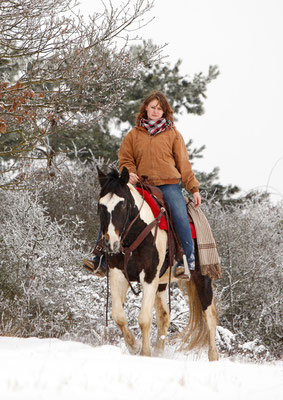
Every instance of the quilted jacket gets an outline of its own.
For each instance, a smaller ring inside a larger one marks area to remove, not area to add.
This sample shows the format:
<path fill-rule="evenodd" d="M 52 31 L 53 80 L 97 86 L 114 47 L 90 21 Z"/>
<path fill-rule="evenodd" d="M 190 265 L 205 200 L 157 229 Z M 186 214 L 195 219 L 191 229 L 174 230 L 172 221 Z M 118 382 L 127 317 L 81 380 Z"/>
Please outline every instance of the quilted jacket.
<path fill-rule="evenodd" d="M 136 126 L 125 136 L 122 142 L 118 154 L 120 171 L 125 166 L 131 172 L 135 173 L 140 177 L 144 175 L 148 176 L 148 183 L 152 185 L 177 184 L 181 180 L 185 188 L 192 193 L 199 191 L 199 184 L 192 170 L 191 162 L 189 162 L 187 149 L 182 135 L 173 127 L 172 127 L 151 137 L 145 128 Z"/>

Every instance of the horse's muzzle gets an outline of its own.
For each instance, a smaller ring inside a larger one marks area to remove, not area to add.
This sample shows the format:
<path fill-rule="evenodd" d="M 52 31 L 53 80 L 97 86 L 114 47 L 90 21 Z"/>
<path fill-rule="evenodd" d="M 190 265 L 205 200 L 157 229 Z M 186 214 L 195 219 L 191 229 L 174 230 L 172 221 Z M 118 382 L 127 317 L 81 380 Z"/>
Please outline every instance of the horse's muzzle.
<path fill-rule="evenodd" d="M 120 252 L 120 240 L 117 240 L 112 243 L 111 242 L 110 240 L 105 239 L 105 245 L 108 253 L 116 254 Z"/>

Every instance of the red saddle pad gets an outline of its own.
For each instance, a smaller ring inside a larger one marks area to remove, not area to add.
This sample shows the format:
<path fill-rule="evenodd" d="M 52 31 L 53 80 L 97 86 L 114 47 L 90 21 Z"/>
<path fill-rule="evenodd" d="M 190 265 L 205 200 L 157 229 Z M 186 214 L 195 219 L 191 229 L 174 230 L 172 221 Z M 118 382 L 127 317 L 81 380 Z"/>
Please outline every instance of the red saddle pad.
<path fill-rule="evenodd" d="M 137 187 L 136 186 L 136 190 L 142 195 L 144 194 L 145 201 L 148 203 L 153 213 L 155 218 L 158 216 L 160 211 L 159 208 L 150 194 L 150 193 L 145 190 L 143 191 L 141 188 Z M 168 230 L 168 227 L 167 222 L 164 216 L 162 216 L 159 223 L 159 228 L 162 229 Z M 190 222 L 192 237 L 194 240 L 196 237 L 196 235 L 195 228 L 192 222 Z"/>

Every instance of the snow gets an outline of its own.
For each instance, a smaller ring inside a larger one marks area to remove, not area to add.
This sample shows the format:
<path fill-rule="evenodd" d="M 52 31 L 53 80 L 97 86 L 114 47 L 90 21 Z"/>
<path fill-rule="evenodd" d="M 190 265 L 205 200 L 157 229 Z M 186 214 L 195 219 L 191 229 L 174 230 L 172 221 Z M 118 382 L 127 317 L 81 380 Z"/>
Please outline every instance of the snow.
<path fill-rule="evenodd" d="M 223 327 L 219 326 L 217 326 L 216 334 L 216 338 L 218 342 L 222 341 L 225 345 L 228 350 L 231 350 L 233 346 L 232 345 L 235 341 L 235 335 L 227 329 Z"/>
<path fill-rule="evenodd" d="M 277 399 L 282 398 L 283 388 L 283 362 L 261 365 L 252 363 L 234 362 L 224 358 L 217 362 L 210 363 L 204 359 L 197 359 L 192 356 L 174 352 L 174 348 L 169 346 L 162 357 L 145 357 L 129 355 L 125 348 L 107 345 L 94 347 L 81 343 L 56 339 L 20 338 L 13 338 L 1 337 L 0 342 L 1 361 L 0 366 L 0 400 L 7 400 L 17 399 L 24 400 L 89 399 L 110 400 L 141 399 L 152 400 L 173 399 L 246 400 Z"/>

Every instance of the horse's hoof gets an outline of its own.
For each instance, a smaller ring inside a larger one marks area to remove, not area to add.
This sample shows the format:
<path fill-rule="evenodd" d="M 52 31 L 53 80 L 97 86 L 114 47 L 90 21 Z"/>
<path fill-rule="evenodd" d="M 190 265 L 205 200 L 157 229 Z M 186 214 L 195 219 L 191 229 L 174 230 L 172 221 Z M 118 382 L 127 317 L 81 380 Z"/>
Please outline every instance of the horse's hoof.
<path fill-rule="evenodd" d="M 130 354 L 135 355 L 139 354 L 141 350 L 141 342 L 138 340 L 136 340 L 135 344 L 132 346 L 131 346 L 128 344 L 126 344 L 128 349 L 130 353 Z"/>
<path fill-rule="evenodd" d="M 154 355 L 158 356 L 163 354 L 165 347 L 165 341 L 166 337 L 167 336 L 163 335 L 159 337 L 158 338 L 154 347 Z"/>
<path fill-rule="evenodd" d="M 208 355 L 209 361 L 218 361 L 219 359 L 219 355 L 217 351 L 218 350 L 213 349 L 211 350 L 209 350 Z"/>
<path fill-rule="evenodd" d="M 143 356 L 151 357 L 151 350 L 150 349 L 144 350 L 142 348 L 140 355 Z"/>
<path fill-rule="evenodd" d="M 156 357 L 157 357 L 161 356 L 164 352 L 164 346 L 160 346 L 159 345 L 155 346 L 155 347 L 153 351 L 153 355 Z"/>

